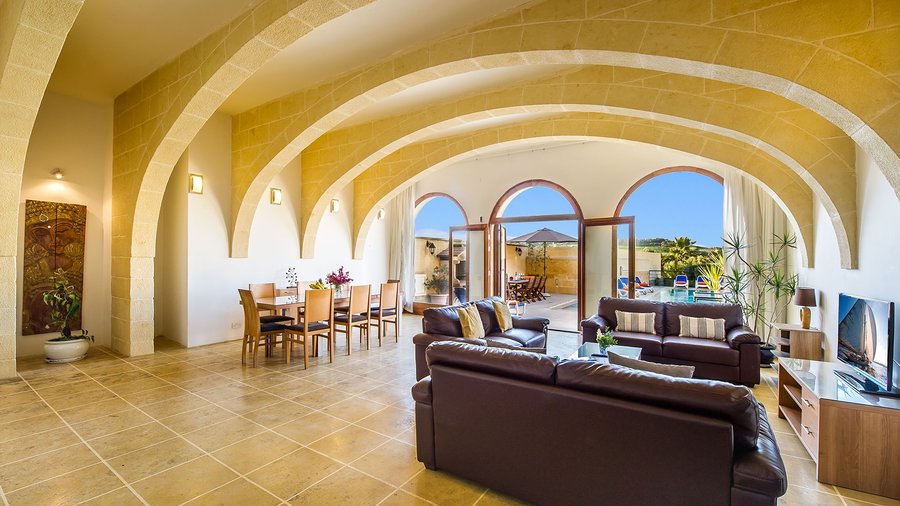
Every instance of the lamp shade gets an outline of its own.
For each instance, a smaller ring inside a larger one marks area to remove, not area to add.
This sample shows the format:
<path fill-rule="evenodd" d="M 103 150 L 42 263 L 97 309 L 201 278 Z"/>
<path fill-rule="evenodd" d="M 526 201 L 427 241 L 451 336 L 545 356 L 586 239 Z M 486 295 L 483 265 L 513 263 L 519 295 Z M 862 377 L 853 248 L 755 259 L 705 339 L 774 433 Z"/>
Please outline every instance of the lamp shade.
<path fill-rule="evenodd" d="M 794 304 L 798 306 L 811 307 L 816 307 L 816 292 L 814 288 L 802 287 L 798 287 L 795 292 Z"/>

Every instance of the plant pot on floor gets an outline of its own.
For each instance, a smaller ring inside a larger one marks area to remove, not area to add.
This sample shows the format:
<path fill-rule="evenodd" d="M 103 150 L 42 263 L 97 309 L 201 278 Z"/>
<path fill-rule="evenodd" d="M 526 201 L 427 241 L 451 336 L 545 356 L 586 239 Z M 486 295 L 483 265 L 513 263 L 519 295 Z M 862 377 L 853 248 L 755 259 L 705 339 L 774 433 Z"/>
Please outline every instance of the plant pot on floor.
<path fill-rule="evenodd" d="M 44 346 L 46 362 L 51 363 L 64 363 L 77 361 L 84 358 L 90 346 L 90 341 L 87 339 L 78 339 L 60 340 L 55 339 L 45 342 Z"/>
<path fill-rule="evenodd" d="M 449 298 L 449 294 L 429 294 L 428 297 L 431 304 L 447 305 Z"/>
<path fill-rule="evenodd" d="M 761 367 L 771 367 L 774 361 L 775 357 L 774 353 L 775 345 L 771 344 L 763 344 L 760 348 L 760 363 Z"/>

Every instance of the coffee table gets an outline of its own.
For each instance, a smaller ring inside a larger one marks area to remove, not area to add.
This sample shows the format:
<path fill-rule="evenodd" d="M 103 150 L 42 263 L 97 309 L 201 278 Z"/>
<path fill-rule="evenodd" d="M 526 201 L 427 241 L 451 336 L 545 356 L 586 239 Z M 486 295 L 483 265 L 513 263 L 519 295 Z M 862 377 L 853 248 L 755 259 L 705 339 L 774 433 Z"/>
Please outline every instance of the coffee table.
<path fill-rule="evenodd" d="M 581 345 L 575 353 L 569 359 L 591 360 L 603 363 L 608 363 L 608 357 L 591 356 L 600 352 L 600 348 L 598 344 L 594 342 L 588 342 Z M 634 359 L 640 359 L 641 353 L 641 348 L 621 345 L 612 345 L 607 350 L 622 356 Z"/>

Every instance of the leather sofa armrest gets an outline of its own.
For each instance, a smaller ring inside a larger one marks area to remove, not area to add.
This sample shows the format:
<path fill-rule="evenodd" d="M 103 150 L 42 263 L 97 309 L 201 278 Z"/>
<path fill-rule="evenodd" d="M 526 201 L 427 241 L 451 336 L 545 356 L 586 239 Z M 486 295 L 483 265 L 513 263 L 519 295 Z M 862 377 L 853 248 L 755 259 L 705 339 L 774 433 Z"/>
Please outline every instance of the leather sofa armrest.
<path fill-rule="evenodd" d="M 732 349 L 739 349 L 740 345 L 745 344 L 760 344 L 761 342 L 760 337 L 753 332 L 749 327 L 743 326 L 738 326 L 729 330 L 726 334 L 726 340 Z"/>
<path fill-rule="evenodd" d="M 592 342 L 596 341 L 597 331 L 601 329 L 605 329 L 611 325 L 602 317 L 596 314 L 587 319 L 581 321 L 582 332 L 582 343 Z"/>
<path fill-rule="evenodd" d="M 412 338 L 415 345 L 427 346 L 434 342 L 445 341 L 454 341 L 475 344 L 485 345 L 486 343 L 484 339 L 467 338 L 437 334 L 419 333 Z"/>
<path fill-rule="evenodd" d="M 415 402 L 430 405 L 432 404 L 432 398 L 431 377 L 427 376 L 414 384 L 411 390 L 412 396 Z"/>
<path fill-rule="evenodd" d="M 756 449 L 749 450 L 736 455 L 733 466 L 733 487 L 772 498 L 774 503 L 774 499 L 784 494 L 787 488 L 787 477 L 786 470 L 766 414 L 764 408 L 759 406 L 759 432 Z"/>
<path fill-rule="evenodd" d="M 547 334 L 550 322 L 548 318 L 534 317 L 524 317 L 512 316 L 512 323 L 514 328 L 519 328 L 533 330 Z"/>

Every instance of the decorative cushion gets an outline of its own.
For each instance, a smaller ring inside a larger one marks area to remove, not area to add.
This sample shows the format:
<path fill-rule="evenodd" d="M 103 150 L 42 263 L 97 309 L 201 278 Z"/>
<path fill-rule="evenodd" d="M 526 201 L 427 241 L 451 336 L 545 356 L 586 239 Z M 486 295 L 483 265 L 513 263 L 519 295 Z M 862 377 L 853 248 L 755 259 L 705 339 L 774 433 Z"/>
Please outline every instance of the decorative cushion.
<path fill-rule="evenodd" d="M 674 377 L 688 378 L 692 378 L 695 370 L 695 366 L 678 365 L 662 364 L 633 359 L 619 355 L 611 351 L 607 351 L 609 363 L 615 365 L 627 367 L 633 369 L 656 373 Z"/>
<path fill-rule="evenodd" d="M 498 321 L 500 331 L 505 332 L 513 328 L 511 313 L 507 304 L 498 300 L 492 300 L 493 307 Z"/>
<path fill-rule="evenodd" d="M 483 338 L 485 335 L 480 315 L 476 306 L 474 305 L 469 305 L 456 309 L 462 329 L 463 337 L 468 338 Z"/>
<path fill-rule="evenodd" d="M 654 332 L 656 313 L 649 312 L 647 313 L 635 313 L 615 310 L 617 325 L 616 330 L 621 331 L 653 334 Z"/>
<path fill-rule="evenodd" d="M 680 328 L 679 337 L 691 337 L 716 340 L 721 341 L 725 341 L 725 319 L 717 319 L 697 317 L 680 316 Z"/>

